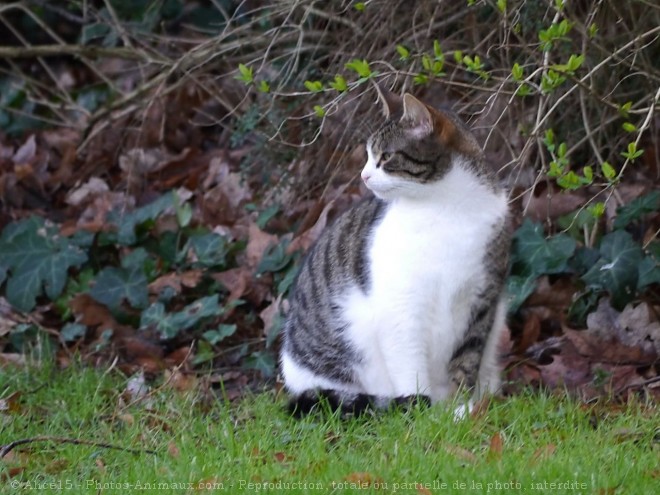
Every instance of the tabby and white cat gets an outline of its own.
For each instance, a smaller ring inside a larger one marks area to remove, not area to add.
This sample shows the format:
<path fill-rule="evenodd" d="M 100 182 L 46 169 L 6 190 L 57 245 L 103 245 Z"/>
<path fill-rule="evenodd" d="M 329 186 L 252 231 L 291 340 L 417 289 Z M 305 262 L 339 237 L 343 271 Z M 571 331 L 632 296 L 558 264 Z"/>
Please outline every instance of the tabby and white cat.
<path fill-rule="evenodd" d="M 283 336 L 281 367 L 286 389 L 292 394 L 291 410 L 298 414 L 306 413 L 324 396 L 332 407 L 347 412 L 360 412 L 367 407 L 382 407 L 421 399 L 432 403 L 452 397 L 460 388 L 472 393 L 467 410 L 483 393 L 495 391 L 500 385 L 496 348 L 504 327 L 505 309 L 503 290 L 510 241 L 507 196 L 487 170 L 481 148 L 466 126 L 452 113 L 431 108 L 408 93 L 401 97 L 379 88 L 386 121 L 367 141 L 368 160 L 362 172 L 362 181 L 375 194 L 340 216 L 321 236 L 304 261 L 293 290 Z M 457 409 L 459 416 L 466 412 L 465 404 Z"/>

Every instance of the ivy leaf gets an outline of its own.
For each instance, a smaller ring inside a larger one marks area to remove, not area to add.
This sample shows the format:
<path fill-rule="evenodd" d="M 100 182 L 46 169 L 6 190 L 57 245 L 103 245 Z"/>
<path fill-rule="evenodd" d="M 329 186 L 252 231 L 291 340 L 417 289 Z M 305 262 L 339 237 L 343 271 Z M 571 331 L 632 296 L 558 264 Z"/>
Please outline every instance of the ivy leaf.
<path fill-rule="evenodd" d="M 508 310 L 510 314 L 515 314 L 528 297 L 533 293 L 536 287 L 536 282 L 539 277 L 535 274 L 531 274 L 526 276 L 513 275 L 509 276 L 506 282 L 506 292 L 509 296 Z"/>
<path fill-rule="evenodd" d="M 244 360 L 243 368 L 248 369 L 254 369 L 260 371 L 264 377 L 270 377 L 274 375 L 276 367 L 276 362 L 271 352 L 263 351 L 256 351 Z"/>
<path fill-rule="evenodd" d="M 237 326 L 234 324 L 220 324 L 216 330 L 210 330 L 203 333 L 202 335 L 211 345 L 215 345 L 236 332 Z"/>
<path fill-rule="evenodd" d="M 86 326 L 78 323 L 68 323 L 63 326 L 60 332 L 62 339 L 66 342 L 71 342 L 76 340 L 84 336 L 86 332 L 87 328 Z"/>
<path fill-rule="evenodd" d="M 121 267 L 106 267 L 97 275 L 94 285 L 89 292 L 92 298 L 112 309 L 116 309 L 126 300 L 135 308 L 145 308 L 148 304 L 148 282 L 144 268 L 148 255 L 144 248 L 138 248 L 129 255 L 122 259 Z"/>
<path fill-rule="evenodd" d="M 167 313 L 164 304 L 159 302 L 154 303 L 142 313 L 140 323 L 141 328 L 152 326 L 159 332 L 162 339 L 169 339 L 174 337 L 184 330 L 191 328 L 204 319 L 221 315 L 225 311 L 218 303 L 218 294 L 199 299 L 188 305 L 179 312 Z"/>
<path fill-rule="evenodd" d="M 264 254 L 257 268 L 256 273 L 258 275 L 267 272 L 278 272 L 285 268 L 293 258 L 293 253 L 286 253 L 289 243 L 286 239 L 278 244 L 270 247 Z"/>
<path fill-rule="evenodd" d="M 69 268 L 81 266 L 88 259 L 86 254 L 72 239 L 60 236 L 58 228 L 39 217 L 30 218 L 8 226 L 0 237 L 0 282 L 7 277 L 6 296 L 11 305 L 22 311 L 31 311 L 36 304 L 36 300 L 44 291 L 51 300 L 56 299 L 62 292 L 67 281 Z"/>
<path fill-rule="evenodd" d="M 639 290 L 647 286 L 655 283 L 656 284 L 660 283 L 660 265 L 654 257 L 649 255 L 645 257 L 639 265 L 638 282 L 637 289 Z"/>
<path fill-rule="evenodd" d="M 212 233 L 198 235 L 192 236 L 188 241 L 188 247 L 192 249 L 196 254 L 198 263 L 205 267 L 211 267 L 225 264 L 228 248 L 226 240 L 223 236 Z"/>
<path fill-rule="evenodd" d="M 112 213 L 109 217 L 110 221 L 119 227 L 117 240 L 121 244 L 130 246 L 136 243 L 137 239 L 136 232 L 136 228 L 156 219 L 171 207 L 175 208 L 178 203 L 178 200 L 173 192 L 162 196 L 151 203 L 122 216 L 118 213 Z"/>
<path fill-rule="evenodd" d="M 614 229 L 620 229 L 624 228 L 633 222 L 638 220 L 648 213 L 654 212 L 660 210 L 660 191 L 653 191 L 648 194 L 635 199 L 628 204 L 617 208 L 617 214 L 613 225 Z"/>
<path fill-rule="evenodd" d="M 643 257 L 643 251 L 628 232 L 621 230 L 616 230 L 603 237 L 599 249 L 601 257 L 596 263 L 582 278 L 588 285 L 605 290 L 610 293 L 613 307 L 620 310 L 634 298 L 638 283 L 639 271 L 639 265 Z"/>
<path fill-rule="evenodd" d="M 568 262 L 576 250 L 576 242 L 566 234 L 561 234 L 545 239 L 541 225 L 526 219 L 514 235 L 514 244 L 512 256 L 513 262 L 521 265 L 523 269 L 522 273 L 539 275 L 546 274 L 555 274 L 570 271 Z"/>

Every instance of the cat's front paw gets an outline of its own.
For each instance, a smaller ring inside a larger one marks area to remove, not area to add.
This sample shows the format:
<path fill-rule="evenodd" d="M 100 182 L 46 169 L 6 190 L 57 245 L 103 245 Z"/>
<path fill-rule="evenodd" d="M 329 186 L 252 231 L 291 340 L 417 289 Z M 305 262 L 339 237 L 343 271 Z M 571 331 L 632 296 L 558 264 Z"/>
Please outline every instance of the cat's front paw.
<path fill-rule="evenodd" d="M 470 400 L 466 403 L 462 403 L 457 406 L 454 410 L 453 414 L 454 422 L 458 422 L 463 420 L 467 418 L 471 413 L 474 409 L 475 405 L 473 400 Z"/>

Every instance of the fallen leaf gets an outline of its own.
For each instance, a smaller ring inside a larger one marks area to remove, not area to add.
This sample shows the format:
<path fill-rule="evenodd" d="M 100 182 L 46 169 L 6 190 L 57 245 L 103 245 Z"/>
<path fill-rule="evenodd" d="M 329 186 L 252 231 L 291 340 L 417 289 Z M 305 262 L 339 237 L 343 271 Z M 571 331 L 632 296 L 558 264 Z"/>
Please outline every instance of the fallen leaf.
<path fill-rule="evenodd" d="M 361 488 L 367 488 L 372 485 L 376 483 L 382 483 L 381 479 L 368 472 L 355 472 L 348 475 L 343 479 L 346 481 L 357 485 Z"/>
<path fill-rule="evenodd" d="M 35 134 L 31 134 L 26 140 L 18 149 L 12 157 L 12 161 L 16 164 L 24 164 L 29 162 L 33 160 L 35 156 L 37 149 L 36 142 L 36 138 Z"/>
<path fill-rule="evenodd" d="M 230 293 L 227 299 L 227 302 L 233 302 L 242 297 L 248 290 L 249 284 L 252 278 L 252 271 L 246 267 L 242 266 L 221 272 L 211 274 L 211 277 L 222 284 Z"/>
<path fill-rule="evenodd" d="M 520 339 L 515 347 L 515 351 L 518 353 L 523 353 L 532 345 L 538 341 L 541 333 L 541 322 L 539 316 L 533 312 L 529 312 L 525 322 Z"/>
<path fill-rule="evenodd" d="M 503 440 L 500 432 L 496 432 L 490 439 L 489 450 L 489 456 L 496 459 L 501 459 L 502 455 L 503 447 Z"/>
<path fill-rule="evenodd" d="M 190 391 L 196 389 L 198 381 L 195 375 L 183 373 L 179 370 L 169 371 L 171 370 L 165 370 L 164 375 L 165 382 L 170 387 L 177 391 L 182 392 Z"/>
<path fill-rule="evenodd" d="M 320 236 L 323 231 L 326 227 L 328 222 L 328 214 L 334 205 L 335 201 L 330 201 L 322 210 L 317 220 L 313 226 L 305 231 L 300 235 L 294 238 L 287 249 L 287 253 L 292 253 L 298 250 L 307 251 Z"/>
<path fill-rule="evenodd" d="M 103 180 L 96 177 L 92 177 L 84 184 L 75 189 L 71 190 L 67 195 L 65 202 L 72 206 L 79 206 L 84 202 L 110 190 L 108 184 Z"/>
<path fill-rule="evenodd" d="M 144 372 L 139 372 L 130 378 L 122 395 L 127 401 L 131 403 L 148 399 L 149 395 L 149 388 L 146 382 Z M 147 402 L 146 407 L 150 409 L 151 405 Z"/>
<path fill-rule="evenodd" d="M 636 346 L 631 346 L 623 344 L 615 335 L 603 336 L 602 333 L 585 330 L 580 331 L 565 328 L 564 332 L 566 336 L 574 345 L 580 355 L 587 357 L 597 362 L 606 362 L 624 364 L 650 365 L 656 361 L 657 357 L 654 350 L 649 353 L 644 350 L 642 341 Z"/>
<path fill-rule="evenodd" d="M 285 464 L 290 462 L 294 460 L 294 457 L 290 456 L 283 452 L 275 452 L 273 455 L 275 460 L 279 463 L 281 464 Z"/>
<path fill-rule="evenodd" d="M 247 185 L 239 173 L 231 172 L 230 165 L 225 156 L 221 156 L 212 158 L 209 164 L 207 178 L 204 184 L 205 188 L 209 188 L 212 183 L 216 183 L 225 194 L 229 201 L 231 206 L 235 209 L 242 203 L 250 199 L 252 194 Z"/>
<path fill-rule="evenodd" d="M 599 302 L 597 310 L 587 316 L 587 331 L 580 332 L 583 341 L 582 350 L 586 352 L 606 353 L 601 360 L 610 360 L 643 362 L 656 360 L 660 352 L 660 322 L 652 320 L 652 312 L 648 304 L 642 303 L 636 306 L 628 304 L 621 313 L 611 307 L 607 298 L 602 298 Z M 604 344 L 598 344 L 599 340 Z"/>
<path fill-rule="evenodd" d="M 474 420 L 485 416 L 488 410 L 490 404 L 490 400 L 491 400 L 489 396 L 485 396 L 477 401 L 474 405 L 470 414 L 470 418 Z"/>
<path fill-rule="evenodd" d="M 27 364 L 27 362 L 25 354 L 11 353 L 2 353 L 0 356 L 0 369 L 8 366 L 21 367 L 25 367 Z"/>
<path fill-rule="evenodd" d="M 460 459 L 468 462 L 473 463 L 477 462 L 477 458 L 475 454 L 474 454 L 469 450 L 457 445 L 448 444 L 448 445 L 443 446 L 447 452 Z"/>
<path fill-rule="evenodd" d="M 169 455 L 174 458 L 179 458 L 180 456 L 180 451 L 178 447 L 176 445 L 174 441 L 170 441 L 168 444 L 167 450 Z"/>
<path fill-rule="evenodd" d="M 70 464 L 69 460 L 65 459 L 54 459 L 47 463 L 43 468 L 46 473 L 51 474 L 59 474 L 63 471 L 68 468 Z"/>
<path fill-rule="evenodd" d="M 268 336 L 271 330 L 276 319 L 280 313 L 280 308 L 282 300 L 282 294 L 280 294 L 272 303 L 259 313 L 260 318 L 264 322 L 264 326 L 263 331 L 265 336 Z"/>
<path fill-rule="evenodd" d="M 247 265 L 253 270 L 257 267 L 267 249 L 278 242 L 278 239 L 276 235 L 266 233 L 259 228 L 254 222 L 249 225 L 248 238 L 248 242 L 246 250 Z"/>
<path fill-rule="evenodd" d="M 556 445 L 551 443 L 543 446 L 536 449 L 532 456 L 532 463 L 536 463 L 539 461 L 544 460 L 552 456 L 556 450 Z"/>
<path fill-rule="evenodd" d="M 122 413 L 117 416 L 118 419 L 123 422 L 132 427 L 135 423 L 135 419 L 133 415 L 131 414 L 126 413 Z"/>
<path fill-rule="evenodd" d="M 204 273 L 200 270 L 190 270 L 180 273 L 173 272 L 159 277 L 148 285 L 149 292 L 154 295 L 158 295 L 166 288 L 170 288 L 174 290 L 176 294 L 180 294 L 182 290 L 182 287 L 193 288 L 199 284 Z"/>
<path fill-rule="evenodd" d="M 0 399 L 0 413 L 5 414 L 14 414 L 20 412 L 21 409 L 20 404 L 21 391 L 16 391 L 4 398 Z"/>

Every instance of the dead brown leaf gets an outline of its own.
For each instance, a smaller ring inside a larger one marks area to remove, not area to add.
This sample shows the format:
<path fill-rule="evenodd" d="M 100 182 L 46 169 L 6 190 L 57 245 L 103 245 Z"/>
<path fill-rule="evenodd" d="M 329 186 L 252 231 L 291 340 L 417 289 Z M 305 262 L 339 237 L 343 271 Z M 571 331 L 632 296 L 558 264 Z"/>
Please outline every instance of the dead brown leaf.
<path fill-rule="evenodd" d="M 240 298 L 248 291 L 249 285 L 252 279 L 252 270 L 244 266 L 233 268 L 223 272 L 210 274 L 214 279 L 222 284 L 230 293 L 226 302 L 233 302 Z"/>
<path fill-rule="evenodd" d="M 183 373 L 179 370 L 170 371 L 165 369 L 164 374 L 165 383 L 171 388 L 179 392 L 183 392 L 195 390 L 198 384 L 196 375 Z"/>
<path fill-rule="evenodd" d="M 256 223 L 252 222 L 249 226 L 248 237 L 248 243 L 246 249 L 246 259 L 248 267 L 254 270 L 262 259 L 265 252 L 268 248 L 278 242 L 278 237 L 275 235 L 266 233 L 259 228 Z"/>
<path fill-rule="evenodd" d="M 280 313 L 280 307 L 282 303 L 282 294 L 280 294 L 272 303 L 259 313 L 259 315 L 264 324 L 263 331 L 265 336 L 268 336 L 271 330 L 276 319 Z"/>
<path fill-rule="evenodd" d="M 44 471 L 49 474 L 59 474 L 63 471 L 68 468 L 70 464 L 69 460 L 65 459 L 54 459 L 49 462 L 43 467 Z"/>
<path fill-rule="evenodd" d="M 295 458 L 289 455 L 284 452 L 275 452 L 273 455 L 275 461 L 281 464 L 286 464 L 291 462 L 296 459 Z"/>
<path fill-rule="evenodd" d="M 287 249 L 287 252 L 291 253 L 300 250 L 306 252 L 320 236 L 323 231 L 326 227 L 328 222 L 328 215 L 331 209 L 334 207 L 335 202 L 334 200 L 327 203 L 321 211 L 316 221 L 312 227 L 306 230 L 299 236 L 295 237 Z"/>
<path fill-rule="evenodd" d="M 15 391 L 6 397 L 1 399 L 0 400 L 0 414 L 12 414 L 19 413 L 21 410 L 20 399 L 21 395 L 21 391 Z"/>
<path fill-rule="evenodd" d="M 489 452 L 488 450 L 489 457 L 496 459 L 501 459 L 503 450 L 503 439 L 500 432 L 496 432 L 490 439 L 489 448 Z"/>
<path fill-rule="evenodd" d="M 588 330 L 579 331 L 565 328 L 564 332 L 566 336 L 576 348 L 580 355 L 591 359 L 597 362 L 606 362 L 623 364 L 628 363 L 640 365 L 651 365 L 657 358 L 655 351 L 652 353 L 645 352 L 641 345 L 635 346 L 629 346 L 622 343 L 613 335 L 605 337 L 597 332 L 592 332 Z"/>
<path fill-rule="evenodd" d="M 368 472 L 353 472 L 345 477 L 343 481 L 357 485 L 361 488 L 367 488 L 376 483 L 380 484 L 382 483 L 382 479 Z"/>
<path fill-rule="evenodd" d="M 488 410 L 490 404 L 490 400 L 491 400 L 489 396 L 484 396 L 483 398 L 476 402 L 470 414 L 470 418 L 474 420 L 480 418 L 485 417 Z"/>
<path fill-rule="evenodd" d="M 91 177 L 87 182 L 79 186 L 78 188 L 70 190 L 66 197 L 65 202 L 72 206 L 78 206 L 93 199 L 102 194 L 109 192 L 110 189 L 107 183 L 102 179 L 95 177 Z"/>
<path fill-rule="evenodd" d="M 168 444 L 167 450 L 169 455 L 174 458 L 179 458 L 180 456 L 180 451 L 175 442 L 171 440 Z"/>
<path fill-rule="evenodd" d="M 660 323 L 654 319 L 652 310 L 646 302 L 635 306 L 628 304 L 621 313 L 611 307 L 607 298 L 603 298 L 599 302 L 597 309 L 587 317 L 587 326 L 588 332 L 582 332 L 584 339 L 589 341 L 589 345 L 597 346 L 597 340 L 615 342 L 618 349 L 608 348 L 602 350 L 609 351 L 603 360 L 624 360 L 646 361 L 656 359 L 660 353 Z"/>
<path fill-rule="evenodd" d="M 196 287 L 202 279 L 203 274 L 202 270 L 190 270 L 180 273 L 174 272 L 161 276 L 149 284 L 149 292 L 154 295 L 161 294 L 162 290 L 168 287 L 174 290 L 176 294 L 180 294 L 182 290 L 182 287 L 191 288 Z"/>
<path fill-rule="evenodd" d="M 538 341 L 541 333 L 541 322 L 539 316 L 533 312 L 529 312 L 525 321 L 520 339 L 515 348 L 516 353 L 523 353 L 531 346 Z"/>
<path fill-rule="evenodd" d="M 133 415 L 128 413 L 118 414 L 117 418 L 121 421 L 125 423 L 130 426 L 133 426 L 135 423 L 135 419 Z"/>
<path fill-rule="evenodd" d="M 12 161 L 17 165 L 24 164 L 31 162 L 35 157 L 37 149 L 36 142 L 36 135 L 32 133 L 26 140 L 16 151 L 12 157 Z"/>
<path fill-rule="evenodd" d="M 545 188 L 545 184 L 542 184 L 526 195 L 523 199 L 523 204 L 527 210 L 525 215 L 539 222 L 542 222 L 549 218 L 554 219 L 574 211 L 585 203 L 586 197 L 586 192 L 580 191 L 575 192 L 559 191 L 553 188 L 549 193 Z"/>
<path fill-rule="evenodd" d="M 448 444 L 444 446 L 444 447 L 447 452 L 460 459 L 472 463 L 477 463 L 477 456 L 469 450 L 457 445 Z"/>
<path fill-rule="evenodd" d="M 581 356 L 573 344 L 568 339 L 560 339 L 561 344 L 560 353 L 552 356 L 552 362 L 548 364 L 539 366 L 543 384 L 551 388 L 562 387 L 566 387 L 569 389 L 575 389 L 583 385 L 590 383 L 592 379 L 591 369 L 589 360 Z"/>
<path fill-rule="evenodd" d="M 536 449 L 532 456 L 531 463 L 535 464 L 552 456 L 557 448 L 555 444 L 550 443 L 550 444 L 545 445 Z"/>

